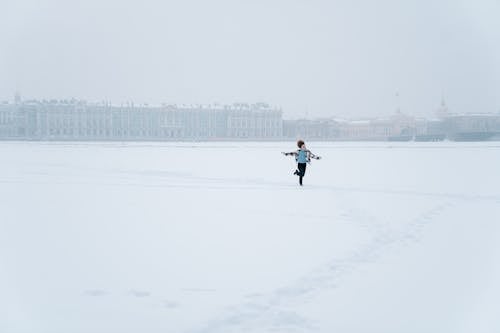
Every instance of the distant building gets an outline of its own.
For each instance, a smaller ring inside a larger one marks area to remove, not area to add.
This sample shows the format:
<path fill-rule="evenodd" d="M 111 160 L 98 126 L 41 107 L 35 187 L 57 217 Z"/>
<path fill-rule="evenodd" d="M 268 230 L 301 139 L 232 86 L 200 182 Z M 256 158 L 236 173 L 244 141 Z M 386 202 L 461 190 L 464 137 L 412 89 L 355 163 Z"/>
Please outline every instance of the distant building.
<path fill-rule="evenodd" d="M 494 139 L 496 140 L 500 139 L 500 114 L 466 114 L 464 115 L 454 115 L 443 119 L 443 129 L 448 139 L 456 141 L 481 141 Z"/>
<path fill-rule="evenodd" d="M 442 97 L 440 107 L 436 110 L 435 114 L 438 119 L 442 119 L 450 116 L 450 113 L 445 101 L 444 97 Z"/>
<path fill-rule="evenodd" d="M 0 103 L 0 140 L 118 140 L 122 141 L 157 140 L 190 140 L 194 141 L 227 140 L 295 140 L 301 138 L 308 140 L 345 141 L 438 141 L 447 139 L 459 141 L 500 140 L 500 114 L 452 114 L 443 99 L 433 119 L 418 118 L 403 114 L 399 110 L 390 117 L 354 120 L 332 118 L 284 120 L 282 110 L 263 103 L 237 103 L 230 105 L 167 105 L 155 106 L 127 104 L 115 106 L 107 102 L 95 104 L 77 100 L 22 100 L 18 93 L 13 102 Z"/>
<path fill-rule="evenodd" d="M 18 127 L 20 126 L 19 122 L 18 115 L 15 108 L 8 104 L 2 103 L 0 106 L 0 137 L 5 139 L 14 138 L 18 137 L 18 134 L 22 129 Z"/>
<path fill-rule="evenodd" d="M 283 137 L 289 139 L 295 139 L 306 138 L 309 140 L 336 140 L 341 136 L 340 131 L 340 125 L 338 121 L 331 119 L 318 119 L 316 120 L 301 119 L 297 120 L 284 120 L 283 125 Z"/>
<path fill-rule="evenodd" d="M 228 106 L 185 106 L 167 105 L 155 107 L 145 106 L 136 106 L 130 103 L 122 106 L 113 106 L 109 104 L 89 104 L 83 101 L 72 100 L 66 101 L 41 101 L 33 100 L 20 102 L 16 97 L 16 104 L 8 103 L 0 104 L 0 138 L 7 139 L 48 140 L 213 140 L 236 139 L 257 139 L 276 140 L 283 137 L 282 111 L 263 103 L 251 104 L 236 104 Z"/>
<path fill-rule="evenodd" d="M 444 98 L 442 98 L 440 107 L 436 111 L 436 115 L 437 119 L 428 122 L 428 132 L 454 141 L 479 141 L 496 139 L 500 139 L 500 114 L 483 114 L 479 113 L 463 114 L 457 114 L 450 112 L 445 102 Z"/>

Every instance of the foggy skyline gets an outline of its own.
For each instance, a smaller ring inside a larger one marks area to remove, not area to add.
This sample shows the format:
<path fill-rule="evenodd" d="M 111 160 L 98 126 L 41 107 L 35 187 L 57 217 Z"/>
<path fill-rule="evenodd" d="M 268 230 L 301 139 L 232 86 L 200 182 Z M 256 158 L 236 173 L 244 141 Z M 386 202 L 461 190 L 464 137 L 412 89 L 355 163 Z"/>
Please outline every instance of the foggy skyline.
<path fill-rule="evenodd" d="M 428 116 L 437 108 L 443 94 L 451 111 L 460 113 L 475 112 L 497 112 L 500 108 L 500 24 L 497 19 L 500 5 L 497 1 L 385 1 L 374 3 L 367 1 L 257 1 L 247 2 L 225 1 L 106 1 L 2 0 L 3 15 L 0 24 L 0 100 L 12 100 L 15 90 L 27 98 L 109 100 L 115 104 L 130 101 L 145 103 L 205 104 L 261 101 L 280 106 L 289 117 L 299 117 L 308 112 L 310 117 L 346 116 L 352 118 L 392 114 L 399 105 L 403 113 Z"/>

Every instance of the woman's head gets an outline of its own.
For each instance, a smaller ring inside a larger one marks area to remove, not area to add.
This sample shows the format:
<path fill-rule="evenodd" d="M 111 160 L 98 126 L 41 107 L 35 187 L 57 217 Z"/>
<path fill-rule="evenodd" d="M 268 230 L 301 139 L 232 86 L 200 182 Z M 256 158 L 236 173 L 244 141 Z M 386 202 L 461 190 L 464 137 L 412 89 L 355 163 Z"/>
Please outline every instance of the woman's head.
<path fill-rule="evenodd" d="M 305 148 L 305 142 L 303 140 L 299 140 L 297 141 L 297 145 L 299 148 L 303 148 L 303 145 Z"/>

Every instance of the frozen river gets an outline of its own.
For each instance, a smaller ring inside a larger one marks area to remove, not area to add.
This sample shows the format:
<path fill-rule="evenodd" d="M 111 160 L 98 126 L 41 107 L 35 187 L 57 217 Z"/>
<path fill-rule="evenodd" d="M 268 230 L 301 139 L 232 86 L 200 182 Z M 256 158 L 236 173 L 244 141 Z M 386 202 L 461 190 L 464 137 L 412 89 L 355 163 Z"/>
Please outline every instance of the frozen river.
<path fill-rule="evenodd" d="M 126 333 L 145 332 L 188 333 L 347 332 L 413 333 L 431 332 L 499 332 L 500 279 L 500 143 L 310 143 L 308 147 L 324 159 L 309 164 L 302 188 L 298 186 L 291 159 L 279 153 L 294 150 L 294 143 L 60 143 L 0 142 L 0 333 Z"/>

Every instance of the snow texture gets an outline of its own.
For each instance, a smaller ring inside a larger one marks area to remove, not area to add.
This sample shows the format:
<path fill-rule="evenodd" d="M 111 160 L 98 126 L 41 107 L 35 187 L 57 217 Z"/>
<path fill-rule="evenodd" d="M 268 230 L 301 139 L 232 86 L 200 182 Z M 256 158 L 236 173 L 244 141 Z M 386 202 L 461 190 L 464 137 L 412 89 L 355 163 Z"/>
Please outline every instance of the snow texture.
<path fill-rule="evenodd" d="M 500 146 L 494 143 L 310 143 L 307 147 L 324 159 L 309 164 L 303 186 L 299 187 L 292 160 L 279 153 L 294 150 L 293 143 L 60 143 L 0 142 L 0 333 L 86 333 L 179 332 L 186 333 L 281 332 L 455 332 L 500 332 L 498 313 L 500 301 Z"/>

